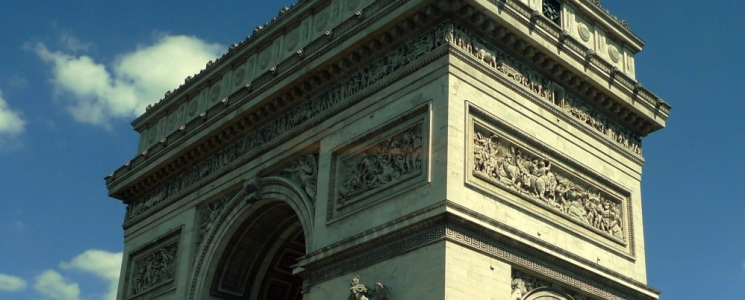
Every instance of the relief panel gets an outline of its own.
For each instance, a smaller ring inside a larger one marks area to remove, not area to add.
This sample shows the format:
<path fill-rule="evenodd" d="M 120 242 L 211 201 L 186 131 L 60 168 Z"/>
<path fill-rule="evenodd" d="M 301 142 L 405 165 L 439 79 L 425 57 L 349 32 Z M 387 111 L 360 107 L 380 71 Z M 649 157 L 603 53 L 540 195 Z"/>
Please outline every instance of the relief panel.
<path fill-rule="evenodd" d="M 127 270 L 125 275 L 124 294 L 126 299 L 150 299 L 164 293 L 171 291 L 175 288 L 175 278 L 178 271 L 178 259 L 181 228 L 178 228 L 130 253 L 127 262 Z"/>
<path fill-rule="evenodd" d="M 499 197 L 514 200 L 517 204 L 530 210 L 541 210 L 535 214 L 572 230 L 586 233 L 624 253 L 633 255 L 633 250 L 630 226 L 630 193 L 591 171 L 573 159 L 565 156 L 552 148 L 505 124 L 496 124 L 484 113 L 473 107 L 469 107 L 469 123 L 467 181 L 484 188 L 493 194 L 501 194 L 505 191 L 517 197 Z M 553 213 L 547 216 L 543 211 Z"/>
<path fill-rule="evenodd" d="M 362 136 L 347 144 L 333 150 L 329 208 L 327 214 L 327 221 L 351 214 L 370 206 L 405 192 L 427 181 L 429 164 L 429 106 L 424 106 L 399 118 L 380 128 Z"/>

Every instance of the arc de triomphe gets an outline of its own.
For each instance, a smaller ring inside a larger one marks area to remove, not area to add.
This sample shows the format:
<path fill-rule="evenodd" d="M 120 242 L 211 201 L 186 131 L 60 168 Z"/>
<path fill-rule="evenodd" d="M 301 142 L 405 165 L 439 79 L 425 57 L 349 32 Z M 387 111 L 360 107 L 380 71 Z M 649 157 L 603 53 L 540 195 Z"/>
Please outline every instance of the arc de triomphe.
<path fill-rule="evenodd" d="M 645 45 L 627 26 L 601 7 L 598 0 L 306 0 L 281 10 L 273 22 L 254 28 L 253 33 L 153 105 L 132 123 L 140 135 L 138 155 L 105 178 L 111 196 L 126 203 L 124 256 L 118 299 L 593 299 L 657 299 L 660 292 L 647 285 L 641 194 L 642 137 L 663 128 L 671 107 L 636 81 L 634 56 Z"/>

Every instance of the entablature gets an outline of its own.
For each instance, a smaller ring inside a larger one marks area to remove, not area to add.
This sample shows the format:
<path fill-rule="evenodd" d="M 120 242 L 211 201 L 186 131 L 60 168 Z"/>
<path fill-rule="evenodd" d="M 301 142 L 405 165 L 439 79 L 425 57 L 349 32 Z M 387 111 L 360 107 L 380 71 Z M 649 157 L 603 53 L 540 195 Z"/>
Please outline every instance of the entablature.
<path fill-rule="evenodd" d="M 631 140 L 640 142 L 631 155 L 641 156 L 641 136 L 662 128 L 669 112 L 669 106 L 624 74 L 564 33 L 558 25 L 546 18 L 532 14 L 528 6 L 517 0 L 489 2 L 483 1 L 430 1 L 378 0 L 363 8 L 350 10 L 347 18 L 309 42 L 298 52 L 268 69 L 257 73 L 255 78 L 227 74 L 237 62 L 244 63 L 246 58 L 237 51 L 214 63 L 214 69 L 202 77 L 202 83 L 223 78 L 226 86 L 231 76 L 238 89 L 219 100 L 219 96 L 206 102 L 202 110 L 185 109 L 193 118 L 173 132 L 160 139 L 137 156 L 106 178 L 111 196 L 129 202 L 139 198 L 190 167 L 204 160 L 247 133 L 256 131 L 277 116 L 321 93 L 340 78 L 371 60 L 376 59 L 390 47 L 402 43 L 404 38 L 449 18 L 454 18 L 493 41 L 520 61 L 549 75 L 558 85 L 550 91 L 570 91 L 593 108 L 593 112 L 606 116 L 635 135 Z M 161 105 L 134 122 L 140 126 L 148 121 L 161 123 L 170 106 L 190 103 L 170 99 L 188 98 L 188 90 L 206 86 L 195 84 L 184 88 L 184 93 L 169 98 Z M 578 119 L 587 114 L 581 111 L 566 111 Z M 469 54 L 483 61 L 486 57 L 470 49 Z M 404 11 L 397 17 L 385 18 L 394 10 Z M 300 6 L 295 8 L 310 12 L 310 7 Z M 458 41 L 449 40 L 452 46 Z"/>

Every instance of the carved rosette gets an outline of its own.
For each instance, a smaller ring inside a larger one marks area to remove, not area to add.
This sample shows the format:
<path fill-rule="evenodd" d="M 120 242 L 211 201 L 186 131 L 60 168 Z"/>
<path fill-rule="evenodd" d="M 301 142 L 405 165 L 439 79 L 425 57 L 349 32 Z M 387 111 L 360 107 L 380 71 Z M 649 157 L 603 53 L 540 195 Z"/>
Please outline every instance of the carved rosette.
<path fill-rule="evenodd" d="M 627 241 L 627 231 L 625 223 L 624 201 L 596 184 L 576 175 L 576 171 L 565 168 L 548 156 L 541 155 L 515 142 L 505 134 L 499 133 L 474 121 L 471 145 L 472 155 L 471 171 L 473 176 L 508 191 L 601 234 L 621 242 Z"/>

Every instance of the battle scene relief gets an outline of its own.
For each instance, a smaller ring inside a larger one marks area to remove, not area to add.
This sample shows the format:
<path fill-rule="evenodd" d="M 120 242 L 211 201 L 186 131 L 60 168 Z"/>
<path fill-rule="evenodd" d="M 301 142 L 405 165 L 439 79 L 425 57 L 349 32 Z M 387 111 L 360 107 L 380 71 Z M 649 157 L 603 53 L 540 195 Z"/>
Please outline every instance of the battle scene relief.
<path fill-rule="evenodd" d="M 341 160 L 341 175 L 337 201 L 341 205 L 366 192 L 387 186 L 422 173 L 423 169 L 423 151 L 422 122 L 412 127 L 396 134 L 374 145 Z"/>
<path fill-rule="evenodd" d="M 613 197 L 565 169 L 559 167 L 552 159 L 532 152 L 514 143 L 497 133 L 475 124 L 472 143 L 473 155 L 472 169 L 473 175 L 540 205 L 556 213 L 583 225 L 588 226 L 622 241 L 626 240 L 622 201 Z"/>

